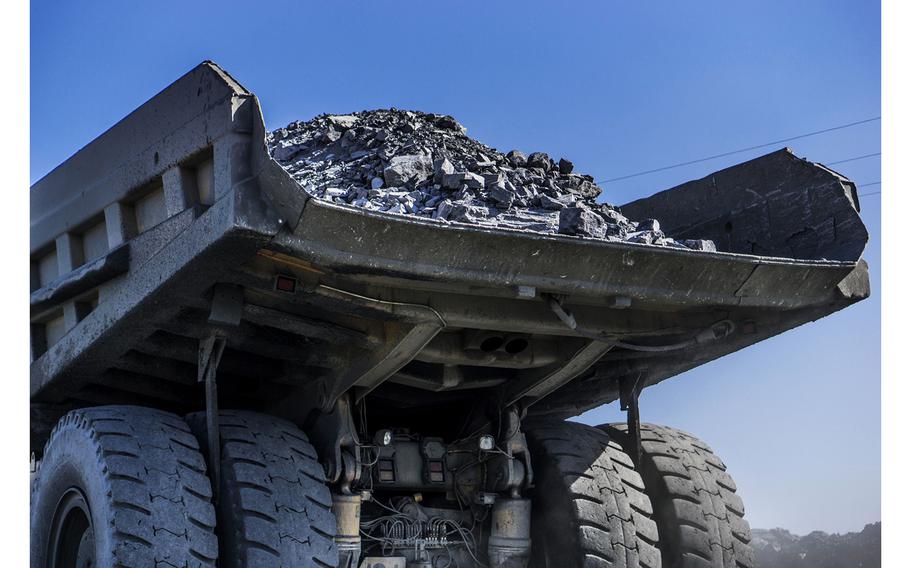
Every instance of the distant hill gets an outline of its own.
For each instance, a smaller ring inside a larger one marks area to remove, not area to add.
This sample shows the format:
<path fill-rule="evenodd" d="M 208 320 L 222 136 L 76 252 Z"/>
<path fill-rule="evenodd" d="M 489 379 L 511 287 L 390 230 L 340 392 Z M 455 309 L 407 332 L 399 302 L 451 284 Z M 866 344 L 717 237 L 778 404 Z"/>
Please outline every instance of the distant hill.
<path fill-rule="evenodd" d="M 752 530 L 753 539 L 752 543 L 755 550 L 757 568 L 881 568 L 881 522 L 866 525 L 862 531 L 857 533 L 832 534 L 816 531 L 801 537 L 781 528 Z"/>

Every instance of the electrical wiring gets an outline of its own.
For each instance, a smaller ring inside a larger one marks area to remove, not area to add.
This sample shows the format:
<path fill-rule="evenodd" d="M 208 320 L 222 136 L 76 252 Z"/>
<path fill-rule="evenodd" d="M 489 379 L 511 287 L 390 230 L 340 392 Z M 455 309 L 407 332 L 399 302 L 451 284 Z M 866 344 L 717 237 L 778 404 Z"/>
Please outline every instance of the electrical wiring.
<path fill-rule="evenodd" d="M 457 560 L 453 557 L 450 547 L 462 545 L 477 566 L 486 566 L 477 556 L 477 540 L 473 533 L 477 518 L 469 530 L 459 521 L 437 515 L 423 518 L 407 514 L 397 508 L 393 503 L 385 504 L 375 498 L 372 502 L 390 514 L 373 518 L 362 522 L 360 532 L 365 539 L 378 545 L 382 554 L 386 556 L 394 555 L 397 550 L 409 549 L 420 550 L 446 549 L 449 561 L 439 568 L 458 567 Z"/>

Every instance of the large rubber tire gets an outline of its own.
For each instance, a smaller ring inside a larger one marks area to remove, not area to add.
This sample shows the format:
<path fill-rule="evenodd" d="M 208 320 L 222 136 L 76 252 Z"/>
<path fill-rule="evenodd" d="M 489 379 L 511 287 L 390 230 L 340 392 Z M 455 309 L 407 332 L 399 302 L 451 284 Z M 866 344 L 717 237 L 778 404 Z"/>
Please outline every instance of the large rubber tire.
<path fill-rule="evenodd" d="M 744 517 L 745 512 L 742 500 L 736 493 L 736 486 L 725 465 L 704 442 L 689 434 L 673 428 L 649 424 L 641 424 L 642 456 L 639 468 L 654 509 L 661 539 L 661 548 L 664 566 L 670 568 L 753 568 L 755 555 L 750 545 L 751 531 Z M 632 453 L 626 424 L 614 424 L 600 427 Z"/>
<path fill-rule="evenodd" d="M 122 567 L 215 567 L 218 548 L 215 532 L 215 512 L 211 502 L 211 487 L 195 437 L 181 417 L 147 408 L 124 406 L 105 406 L 71 411 L 60 420 L 50 435 L 32 487 L 31 516 L 31 567 L 38 568 L 65 566 Z M 76 526 L 81 528 L 70 536 L 51 540 L 52 532 L 65 535 Z"/>
<path fill-rule="evenodd" d="M 527 430 L 534 471 L 534 488 L 532 494 L 532 567 L 587 568 L 661 568 L 657 526 L 651 517 L 652 509 L 641 478 L 635 470 L 628 455 L 602 431 L 585 425 L 568 422 L 556 422 Z"/>
<path fill-rule="evenodd" d="M 332 509 L 332 496 L 325 483 L 324 472 L 305 433 L 288 421 L 255 412 L 224 410 L 219 413 L 221 452 L 221 482 L 217 512 L 222 561 L 218 564 L 224 568 L 297 567 L 335 567 L 338 562 L 338 554 L 334 541 L 337 525 Z M 185 417 L 203 448 L 207 448 L 205 413 L 195 413 Z"/>

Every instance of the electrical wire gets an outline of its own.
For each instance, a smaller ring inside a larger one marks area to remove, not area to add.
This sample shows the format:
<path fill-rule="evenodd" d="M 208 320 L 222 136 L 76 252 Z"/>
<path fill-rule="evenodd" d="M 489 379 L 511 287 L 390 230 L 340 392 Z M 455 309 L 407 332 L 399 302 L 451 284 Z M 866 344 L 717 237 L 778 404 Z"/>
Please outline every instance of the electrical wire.
<path fill-rule="evenodd" d="M 386 505 L 374 498 L 373 502 L 392 514 L 373 518 L 362 523 L 360 533 L 366 539 L 378 543 L 383 555 L 394 554 L 398 548 L 423 547 L 419 543 L 431 544 L 436 548 L 445 548 L 450 562 L 440 567 L 457 566 L 457 562 L 452 555 L 450 546 L 464 546 L 467 553 L 474 561 L 476 566 L 487 567 L 477 556 L 478 543 L 473 531 L 476 524 L 476 516 L 471 528 L 467 528 L 459 521 L 439 516 L 434 516 L 422 519 L 405 513 L 397 508 L 391 501 Z M 460 540 L 448 540 L 457 534 Z M 433 560 L 435 566 L 438 560 Z"/>
<path fill-rule="evenodd" d="M 868 154 L 849 158 L 831 162 L 824 163 L 822 164 L 828 166 L 835 165 L 865 159 L 878 156 L 881 156 L 881 151 L 876 153 Z"/>
<path fill-rule="evenodd" d="M 596 181 L 597 184 L 608 183 L 629 179 L 707 161 L 767 147 L 848 128 L 880 120 L 882 116 L 877 116 L 871 118 L 823 129 L 773 141 L 713 155 L 657 168 L 646 170 L 625 175 L 614 178 L 604 179 Z"/>
<path fill-rule="evenodd" d="M 363 449 L 367 449 L 371 450 L 375 449 L 374 459 L 369 463 L 365 462 L 362 463 L 362 467 L 368 468 L 372 467 L 378 463 L 380 459 L 380 455 L 381 449 L 378 444 L 358 444 L 357 447 Z"/>
<path fill-rule="evenodd" d="M 875 181 L 857 185 L 856 187 L 865 187 L 876 186 L 876 185 L 880 186 L 882 182 L 880 181 Z M 867 196 L 879 195 L 882 193 L 880 189 L 879 191 L 866 192 L 858 194 L 860 197 Z"/>

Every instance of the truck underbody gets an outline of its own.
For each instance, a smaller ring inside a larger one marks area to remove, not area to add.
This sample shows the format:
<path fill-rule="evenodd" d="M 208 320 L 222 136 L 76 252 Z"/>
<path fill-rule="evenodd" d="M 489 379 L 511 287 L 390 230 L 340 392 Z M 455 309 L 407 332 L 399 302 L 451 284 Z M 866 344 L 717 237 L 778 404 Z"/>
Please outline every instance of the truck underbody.
<path fill-rule="evenodd" d="M 568 544 L 546 536 L 539 503 L 552 498 L 566 452 L 606 460 L 603 472 L 647 493 L 659 472 L 646 469 L 652 445 L 684 437 L 648 438 L 638 421 L 637 393 L 672 376 L 860 301 L 870 295 L 866 265 L 860 258 L 867 238 L 853 181 L 782 150 L 621 207 L 637 218 L 654 217 L 679 236 L 714 239 L 719 252 L 692 251 L 429 221 L 360 210 L 311 198 L 268 154 L 259 101 L 216 65 L 204 62 L 32 186 L 32 449 L 40 461 L 57 420 L 100 405 L 137 405 L 186 418 L 204 457 L 219 515 L 241 479 L 235 461 L 237 431 L 279 431 L 309 443 L 290 460 L 310 456 L 329 490 L 334 525 L 323 549 L 311 542 L 305 565 L 372 566 L 552 566 L 563 547 L 589 550 L 582 536 Z M 627 512 L 611 516 L 600 499 L 607 548 L 633 556 L 582 565 L 658 565 L 675 553 L 651 532 L 648 508 L 617 489 L 634 505 L 612 504 Z M 575 431 L 561 420 L 618 399 L 630 413 L 624 430 Z M 221 565 L 257 566 L 243 544 L 225 536 L 220 527 Z M 245 555 L 238 565 L 225 559 L 225 539 Z M 585 439 L 584 449 L 552 449 Z M 216 559 L 197 553 L 200 566 Z M 287 550 L 276 543 L 268 554 Z"/>

